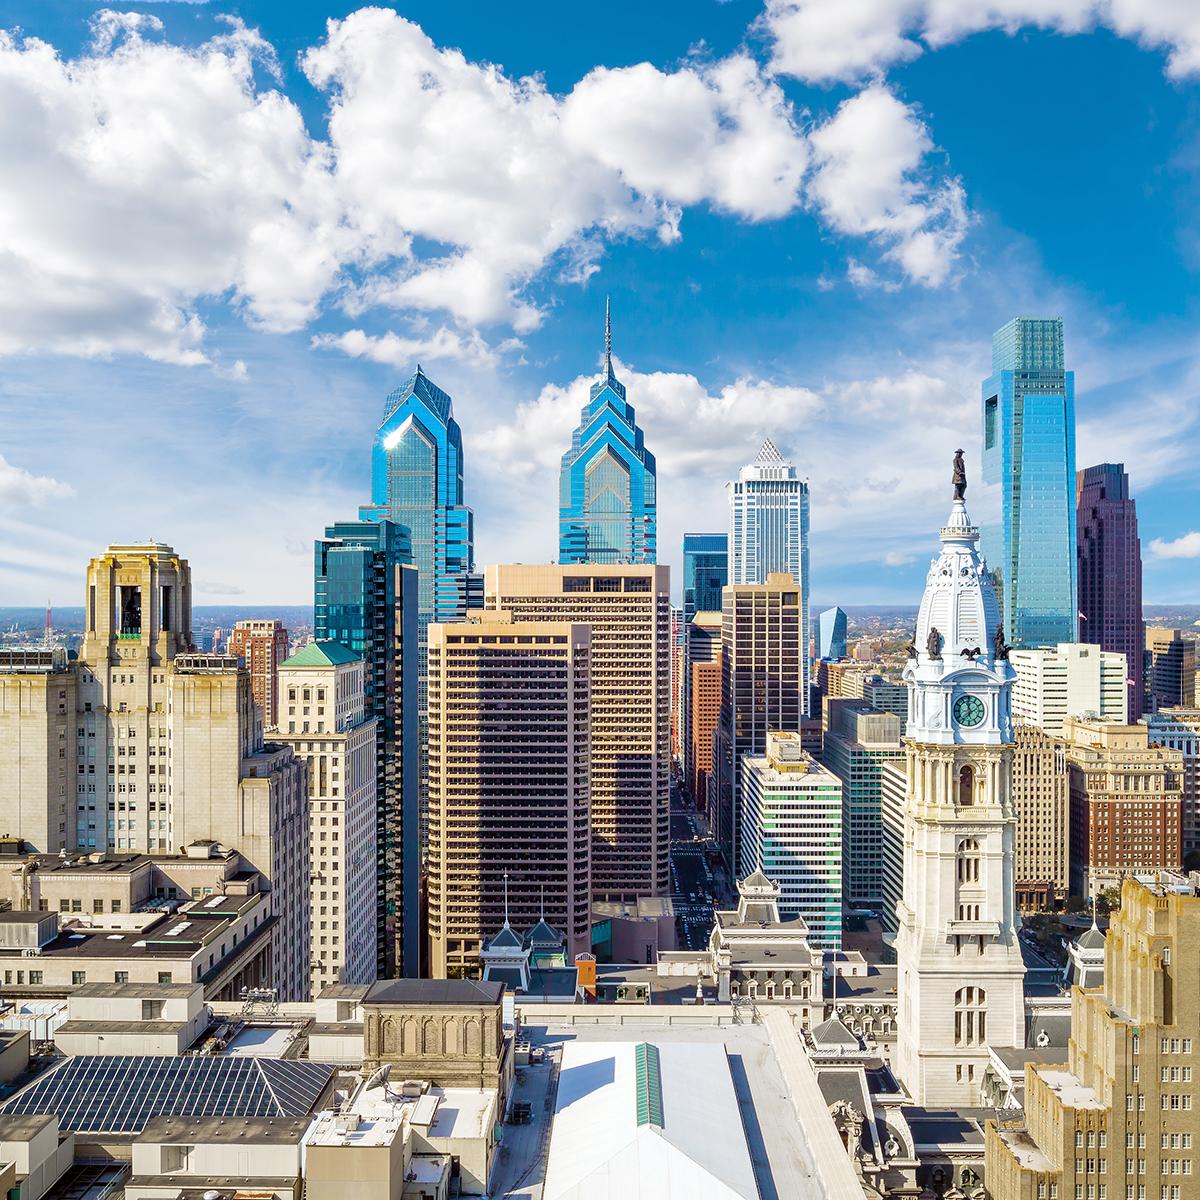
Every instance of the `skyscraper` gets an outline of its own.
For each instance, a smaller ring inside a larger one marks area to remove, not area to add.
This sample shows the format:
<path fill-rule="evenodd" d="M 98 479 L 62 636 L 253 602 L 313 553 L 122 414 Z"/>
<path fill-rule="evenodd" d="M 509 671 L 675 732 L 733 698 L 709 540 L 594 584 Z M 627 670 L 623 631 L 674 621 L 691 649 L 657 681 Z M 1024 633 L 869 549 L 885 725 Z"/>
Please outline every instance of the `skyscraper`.
<path fill-rule="evenodd" d="M 591 635 L 587 626 L 556 621 L 514 622 L 506 612 L 489 612 L 469 622 L 431 626 L 429 689 L 430 770 L 429 907 L 430 973 L 433 979 L 476 975 L 483 942 L 511 917 L 521 928 L 544 918 L 566 936 L 569 960 L 590 949 L 591 878 L 590 755 Z"/>
<path fill-rule="evenodd" d="M 1064 369 L 1063 320 L 1018 317 L 994 333 L 991 376 L 982 385 L 983 481 L 1000 487 L 1000 512 L 983 530 L 983 550 L 997 586 L 1006 639 L 1016 647 L 1037 647 L 1077 641 L 1076 510 L 1072 492 L 1075 476 L 1074 373 Z"/>
<path fill-rule="evenodd" d="M 407 531 L 389 520 L 364 520 L 332 524 L 315 544 L 314 621 L 316 639 L 341 643 L 365 660 L 364 705 L 366 715 L 377 718 L 376 759 L 377 828 L 376 833 L 378 903 L 377 922 L 379 974 L 417 976 L 420 962 L 419 903 L 420 857 L 419 830 L 419 766 L 417 735 L 418 575 L 410 560 Z"/>
<path fill-rule="evenodd" d="M 780 572 L 770 574 L 762 584 L 731 585 L 725 589 L 722 623 L 722 707 L 714 751 L 714 775 L 709 785 L 710 797 L 708 820 L 732 872 L 739 861 L 737 842 L 741 814 L 742 760 L 747 755 L 764 755 L 769 732 L 799 732 L 807 701 L 807 655 L 802 652 L 804 622 L 800 591 L 793 576 Z"/>
<path fill-rule="evenodd" d="M 1066 719 L 1089 714 L 1123 723 L 1127 720 L 1127 664 L 1123 654 L 1105 651 L 1094 645 L 1075 643 L 1040 649 L 1012 650 L 1010 659 L 1017 676 L 1012 691 L 1013 714 L 1017 720 L 1034 725 L 1050 733 L 1061 734 Z"/>
<path fill-rule="evenodd" d="M 1080 470 L 1076 476 L 1076 512 L 1080 637 L 1108 651 L 1124 654 L 1127 666 L 1128 720 L 1136 721 L 1144 708 L 1144 624 L 1142 614 L 1142 564 L 1135 502 L 1130 494 L 1128 477 L 1122 464 L 1106 463 Z"/>
<path fill-rule="evenodd" d="M 685 774 L 693 803 L 702 811 L 706 807 L 709 781 L 713 764 L 713 736 L 719 723 L 722 700 L 722 677 L 721 658 L 722 612 L 697 612 L 687 629 L 688 680 L 691 717 L 687 734 Z"/>
<path fill-rule="evenodd" d="M 770 574 L 781 572 L 788 574 L 803 588 L 807 607 L 809 504 L 808 484 L 799 479 L 795 466 L 784 459 L 772 441 L 768 439 L 761 448 L 754 462 L 742 468 L 738 480 L 726 484 L 729 499 L 728 580 L 730 584 L 756 584 L 765 582 Z"/>
<path fill-rule="evenodd" d="M 837 660 L 847 657 L 847 614 L 839 607 L 834 607 L 821 612 L 819 616 L 819 631 L 817 657 L 827 660 Z"/>
<path fill-rule="evenodd" d="M 560 478 L 559 562 L 564 563 L 654 563 L 656 558 L 656 465 L 654 456 L 645 448 L 642 430 L 637 426 L 634 408 L 627 402 L 625 386 L 614 376 L 611 355 L 611 321 L 606 303 L 605 360 L 603 377 L 592 387 L 569 450 L 563 455 Z"/>
<path fill-rule="evenodd" d="M 722 590 L 728 582 L 728 539 L 726 534 L 685 534 L 683 540 L 683 623 L 684 635 L 680 725 L 681 733 L 681 756 L 690 781 L 694 776 L 691 766 L 693 756 L 690 744 L 693 729 L 692 704 L 693 673 L 690 655 L 692 622 L 699 612 L 720 613 L 722 602 Z M 701 748 L 702 765 L 706 776 L 710 765 L 710 750 Z M 694 794 L 693 799 L 702 803 L 702 797 Z"/>
<path fill-rule="evenodd" d="M 228 653 L 240 657 L 250 674 L 253 697 L 261 712 L 264 730 L 275 729 L 277 721 L 277 674 L 280 664 L 287 658 L 289 645 L 288 632 L 280 621 L 272 619 L 250 619 L 236 622 L 229 638 Z"/>
<path fill-rule="evenodd" d="M 1180 629 L 1150 628 L 1145 631 L 1146 653 L 1149 659 L 1149 697 L 1156 711 L 1170 707 L 1190 708 L 1196 704 L 1196 642 L 1184 636 Z"/>
<path fill-rule="evenodd" d="M 591 627 L 591 745 L 592 887 L 595 901 L 633 901 L 643 896 L 660 896 L 669 893 L 670 647 L 669 569 L 665 566 L 531 565 L 487 566 L 485 573 L 486 609 L 506 611 L 518 622 L 561 622 Z"/>
<path fill-rule="evenodd" d="M 424 627 L 432 621 L 453 621 L 465 618 L 470 575 L 473 570 L 473 513 L 463 502 L 463 458 L 461 432 L 453 414 L 451 397 L 427 379 L 419 365 L 407 383 L 387 396 L 383 420 L 377 432 L 372 453 L 371 504 L 360 509 L 360 520 L 389 520 L 408 529 L 412 563 L 418 571 L 417 610 L 424 644 Z"/>

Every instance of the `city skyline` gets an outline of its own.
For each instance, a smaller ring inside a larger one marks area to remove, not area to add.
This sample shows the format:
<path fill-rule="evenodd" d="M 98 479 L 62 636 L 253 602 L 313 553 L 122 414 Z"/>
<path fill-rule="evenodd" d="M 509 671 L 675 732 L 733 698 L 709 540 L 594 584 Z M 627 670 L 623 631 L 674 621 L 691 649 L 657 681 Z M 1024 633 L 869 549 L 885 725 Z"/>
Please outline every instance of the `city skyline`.
<path fill-rule="evenodd" d="M 3 340 L 0 593 L 9 604 L 75 601 L 74 563 L 94 546 L 165 533 L 207 569 L 196 580 L 198 602 L 290 603 L 306 598 L 308 544 L 332 515 L 353 513 L 366 495 L 367 456 L 381 401 L 422 363 L 456 399 L 480 564 L 553 559 L 557 462 L 599 366 L 596 327 L 606 292 L 620 317 L 622 355 L 615 364 L 659 462 L 659 560 L 677 568 L 683 531 L 723 528 L 721 487 L 769 436 L 812 482 L 813 603 L 888 603 L 914 595 L 926 566 L 921 534 L 938 520 L 943 455 L 919 453 L 936 439 L 967 449 L 974 512 L 985 518 L 975 412 L 990 333 L 1017 313 L 1063 316 L 1077 379 L 1078 463 L 1124 460 L 1142 524 L 1148 604 L 1192 599 L 1200 538 L 1193 526 L 1196 364 L 1188 327 L 1191 257 L 1180 253 L 1192 87 L 1182 30 L 1165 25 L 1147 47 L 1092 32 L 1070 37 L 1028 26 L 1018 38 L 966 25 L 936 50 L 905 55 L 872 85 L 839 45 L 831 84 L 793 54 L 779 4 L 765 23 L 748 3 L 689 10 L 686 22 L 622 10 L 549 48 L 523 14 L 468 23 L 419 3 L 401 17 L 377 13 L 381 47 L 420 59 L 450 97 L 476 94 L 494 111 L 479 63 L 500 63 L 494 86 L 510 97 L 523 76 L 545 72 L 540 101 L 571 134 L 566 161 L 585 203 L 600 194 L 619 207 L 570 213 L 563 242 L 531 246 L 525 226 L 499 225 L 529 257 L 516 266 L 489 259 L 472 226 L 414 233 L 451 246 L 451 258 L 433 259 L 427 246 L 381 248 L 393 274 L 366 273 L 340 298 L 297 301 L 285 272 L 273 297 L 254 287 L 244 242 L 215 251 L 183 210 L 171 209 L 154 228 L 187 229 L 173 277 L 148 281 L 135 254 L 119 272 L 93 260 L 61 264 L 67 292 L 81 279 L 110 278 L 59 335 L 51 299 L 30 292 Z M 317 154 L 349 155 L 350 115 L 338 95 L 363 48 L 362 13 L 327 33 L 317 6 L 244 5 L 248 33 L 218 47 L 216 11 L 205 5 L 147 5 L 142 24 L 89 22 L 44 5 L 6 5 L 22 32 L 3 53 L 20 57 L 35 36 L 79 66 L 73 83 L 38 61 L 70 112 L 87 76 L 119 120 L 113 61 L 129 79 L 174 54 L 182 86 L 203 45 L 215 69 L 245 63 L 228 96 L 233 109 L 278 95 Z M 737 132 L 682 191 L 651 176 L 657 133 L 596 126 L 608 90 L 633 86 L 672 81 L 695 90 L 698 155 L 708 114 Z M 1083 170 L 1066 172 L 1052 197 L 995 180 L 991 156 L 1060 145 L 1065 127 L 1079 153 L 1118 146 L 1132 169 L 1098 199 Z M 1062 113 L 1051 129 L 961 85 L 983 65 L 1024 74 Z M 733 185 L 758 132 L 730 117 L 746 91 L 761 98 L 766 129 L 777 136 L 776 176 L 753 197 Z M 908 137 L 899 175 L 862 177 L 861 149 L 883 128 Z M 907 203 L 942 275 L 922 269 L 916 241 L 897 232 Z M 1068 102 L 1098 71 L 1121 82 L 1095 106 Z M 190 502 L 162 514 L 145 502 L 183 480 Z M 255 504 L 273 538 L 229 538 Z M 25 248 L 45 242 L 35 205 L 21 208 Z M 532 201 L 526 192 L 489 198 L 487 221 Z M 846 194 L 865 181 L 882 211 L 847 210 Z M 517 106 L 516 127 L 488 131 L 500 145 L 520 145 L 528 111 Z M 428 149 L 413 147 L 414 186 L 430 187 Z M 50 166 L 71 166 L 63 139 L 45 130 Z M 1175 163 L 1148 194 L 1132 181 L 1162 162 Z M 481 271 L 475 312 L 455 265 Z M 102 463 L 124 455 L 126 486 L 110 487 Z M 1137 272 L 1112 270 L 1137 229 Z M 63 454 L 79 440 L 78 412 L 88 412 L 87 454 Z M 166 431 L 173 452 L 156 463 L 150 447 Z M 253 65 L 272 48 L 280 79 Z M 167 124 L 208 117 L 169 109 Z M 839 484 L 841 464 L 855 460 L 854 479 Z M 1110 252 L 1093 254 L 1101 228 Z M 681 59 L 702 38 L 705 54 Z"/>

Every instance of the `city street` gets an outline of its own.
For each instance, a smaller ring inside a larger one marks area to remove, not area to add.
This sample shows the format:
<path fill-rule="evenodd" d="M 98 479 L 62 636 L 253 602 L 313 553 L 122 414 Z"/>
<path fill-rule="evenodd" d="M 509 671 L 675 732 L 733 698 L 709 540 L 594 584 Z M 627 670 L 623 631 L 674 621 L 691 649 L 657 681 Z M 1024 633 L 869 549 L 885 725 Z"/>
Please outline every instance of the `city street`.
<path fill-rule="evenodd" d="M 707 944 L 713 921 L 712 913 L 715 906 L 726 903 L 727 886 L 723 869 L 709 866 L 704 847 L 704 839 L 707 832 L 702 821 L 695 813 L 681 791 L 673 785 L 671 801 L 671 861 L 672 895 L 676 914 L 680 949 L 694 950 L 703 949 Z"/>

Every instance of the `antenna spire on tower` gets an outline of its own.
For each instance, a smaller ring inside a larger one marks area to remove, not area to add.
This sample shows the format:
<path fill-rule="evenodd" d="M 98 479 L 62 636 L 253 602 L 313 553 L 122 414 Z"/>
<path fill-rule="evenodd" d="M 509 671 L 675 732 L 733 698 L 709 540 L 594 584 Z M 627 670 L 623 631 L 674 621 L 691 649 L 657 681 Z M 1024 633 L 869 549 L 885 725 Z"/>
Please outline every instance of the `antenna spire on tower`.
<path fill-rule="evenodd" d="M 508 890 L 508 873 L 506 870 L 503 875 L 504 887 L 504 899 L 505 923 L 506 927 L 509 923 Z"/>
<path fill-rule="evenodd" d="M 612 376 L 611 349 L 611 317 L 610 298 L 606 296 L 605 337 L 605 372 L 607 376 Z"/>

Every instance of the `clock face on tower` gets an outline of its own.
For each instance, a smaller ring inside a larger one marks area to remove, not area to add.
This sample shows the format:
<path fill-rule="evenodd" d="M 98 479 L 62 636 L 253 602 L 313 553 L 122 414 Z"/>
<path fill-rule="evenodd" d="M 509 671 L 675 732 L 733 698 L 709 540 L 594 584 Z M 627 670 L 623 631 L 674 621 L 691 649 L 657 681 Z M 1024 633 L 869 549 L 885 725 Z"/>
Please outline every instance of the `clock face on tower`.
<path fill-rule="evenodd" d="M 959 697 L 953 705 L 953 715 L 956 722 L 961 726 L 968 728 L 977 727 L 985 718 L 985 707 L 983 701 L 977 696 L 967 694 Z"/>

